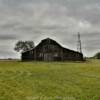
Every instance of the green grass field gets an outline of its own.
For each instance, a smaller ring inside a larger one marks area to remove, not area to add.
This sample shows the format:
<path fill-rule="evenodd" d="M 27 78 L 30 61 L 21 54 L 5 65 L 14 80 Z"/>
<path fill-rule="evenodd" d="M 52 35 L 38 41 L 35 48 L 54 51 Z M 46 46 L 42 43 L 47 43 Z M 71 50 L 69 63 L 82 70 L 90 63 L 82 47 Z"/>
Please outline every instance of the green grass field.
<path fill-rule="evenodd" d="M 51 63 L 35 62 L 27 62 L 9 61 L 1 61 L 0 64 L 0 100 L 100 100 L 100 61 L 98 60 L 89 60 L 91 61 L 83 62 L 59 62 L 60 63 L 55 62 Z"/>

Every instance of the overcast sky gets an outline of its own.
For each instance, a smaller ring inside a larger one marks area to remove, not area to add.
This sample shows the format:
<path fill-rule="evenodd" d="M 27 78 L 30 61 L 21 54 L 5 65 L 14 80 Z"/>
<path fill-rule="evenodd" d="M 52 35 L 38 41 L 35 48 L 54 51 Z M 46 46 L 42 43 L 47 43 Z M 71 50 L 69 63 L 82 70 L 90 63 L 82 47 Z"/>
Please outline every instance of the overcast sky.
<path fill-rule="evenodd" d="M 96 52 L 100 51 L 100 0 L 0 0 L 0 58 L 16 57 L 20 58 L 20 54 L 16 53 L 13 49 L 15 44 L 18 40 L 34 40 L 36 46 L 41 40 L 42 39 L 49 37 L 56 40 L 57 41 L 64 46 L 71 49 L 76 50 L 77 50 L 77 33 L 80 32 L 81 36 L 83 52 L 85 56 L 93 56 Z"/>

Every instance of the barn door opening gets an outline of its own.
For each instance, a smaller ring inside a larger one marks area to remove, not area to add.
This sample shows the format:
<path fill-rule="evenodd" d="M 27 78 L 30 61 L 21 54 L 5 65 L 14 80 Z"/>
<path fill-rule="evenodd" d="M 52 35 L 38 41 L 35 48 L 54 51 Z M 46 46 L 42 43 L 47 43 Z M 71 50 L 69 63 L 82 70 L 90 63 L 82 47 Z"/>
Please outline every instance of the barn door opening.
<path fill-rule="evenodd" d="M 45 53 L 44 56 L 44 61 L 53 61 L 54 59 L 53 60 L 53 55 L 50 53 Z"/>

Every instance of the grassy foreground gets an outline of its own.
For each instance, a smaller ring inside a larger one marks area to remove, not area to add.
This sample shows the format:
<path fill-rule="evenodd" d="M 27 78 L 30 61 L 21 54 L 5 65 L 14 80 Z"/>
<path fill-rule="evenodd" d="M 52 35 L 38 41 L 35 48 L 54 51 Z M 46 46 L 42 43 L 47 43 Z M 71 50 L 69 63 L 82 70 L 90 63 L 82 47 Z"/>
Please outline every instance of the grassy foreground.
<path fill-rule="evenodd" d="M 23 62 L 11 61 L 13 62 L 7 61 L 8 62 L 2 61 L 0 63 L 0 100 L 100 100 L 100 61 L 98 60 L 92 60 L 84 63 L 68 62 L 61 63 L 63 62 L 56 63 L 58 62 L 49 63 L 37 62 Z"/>

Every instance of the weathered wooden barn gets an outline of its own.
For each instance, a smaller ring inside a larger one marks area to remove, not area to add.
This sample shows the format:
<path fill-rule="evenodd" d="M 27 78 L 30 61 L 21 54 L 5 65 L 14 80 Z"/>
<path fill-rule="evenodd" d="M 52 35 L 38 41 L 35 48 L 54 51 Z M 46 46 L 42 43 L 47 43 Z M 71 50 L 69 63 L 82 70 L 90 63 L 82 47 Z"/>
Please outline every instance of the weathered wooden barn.
<path fill-rule="evenodd" d="M 58 43 L 56 41 L 49 38 L 43 40 L 33 49 L 22 53 L 22 61 L 82 61 L 83 59 L 83 54 L 69 49 L 63 47 Z"/>

